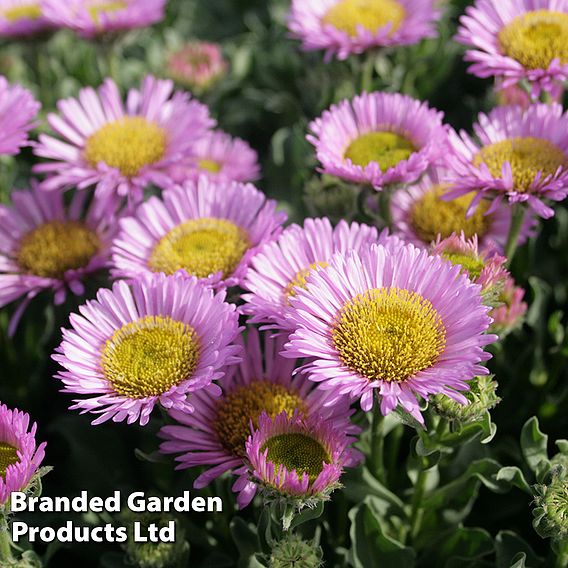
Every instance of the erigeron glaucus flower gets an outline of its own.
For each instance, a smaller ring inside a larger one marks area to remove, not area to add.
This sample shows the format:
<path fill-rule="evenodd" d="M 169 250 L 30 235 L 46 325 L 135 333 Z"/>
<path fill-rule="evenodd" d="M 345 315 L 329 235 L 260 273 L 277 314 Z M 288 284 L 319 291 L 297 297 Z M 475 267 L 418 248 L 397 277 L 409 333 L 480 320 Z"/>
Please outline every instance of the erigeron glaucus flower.
<path fill-rule="evenodd" d="M 44 31 L 51 27 L 43 14 L 40 0 L 0 0 L 0 37 L 9 37 L 14 38 L 34 35 Z"/>
<path fill-rule="evenodd" d="M 291 311 L 290 298 L 296 295 L 298 288 L 304 287 L 310 274 L 327 265 L 330 258 L 337 252 L 346 252 L 350 250 L 358 250 L 373 243 L 398 244 L 398 239 L 391 237 L 384 231 L 380 236 L 375 228 L 364 224 L 354 223 L 350 224 L 343 220 L 334 228 L 328 218 L 307 218 L 303 227 L 293 225 L 287 228 L 278 240 L 264 246 L 252 260 L 243 285 L 250 293 L 243 294 L 242 299 L 246 302 L 241 308 L 242 312 L 250 316 L 250 323 L 266 323 L 278 329 L 290 330 L 290 323 L 285 316 Z"/>
<path fill-rule="evenodd" d="M 38 446 L 35 439 L 37 427 L 35 423 L 30 427 L 30 419 L 29 415 L 18 410 L 9 410 L 5 404 L 0 404 L 0 507 L 6 504 L 12 492 L 25 491 L 44 458 L 46 444 L 42 443 Z"/>
<path fill-rule="evenodd" d="M 393 184 L 414 182 L 431 166 L 439 160 L 447 149 L 447 134 L 442 122 L 442 113 L 430 108 L 427 104 L 402 94 L 375 92 L 356 96 L 352 101 L 346 100 L 325 111 L 322 116 L 311 123 L 308 139 L 316 148 L 317 157 L 321 164 L 321 171 L 354 183 L 369 184 L 378 190 Z"/>
<path fill-rule="evenodd" d="M 523 301 L 525 295 L 525 291 L 522 287 L 518 286 L 510 275 L 506 280 L 502 291 L 499 296 L 500 305 L 494 308 L 489 314 L 493 319 L 491 330 L 502 338 L 515 329 L 521 326 L 528 308 L 527 303 Z"/>
<path fill-rule="evenodd" d="M 165 15 L 166 0 L 64 0 L 41 0 L 45 16 L 54 26 L 71 29 L 84 38 L 92 39 L 103 35 L 123 32 L 133 29 L 150 26 L 162 20 Z"/>
<path fill-rule="evenodd" d="M 564 0 L 477 0 L 473 6 L 466 8 L 466 14 L 460 18 L 460 25 L 456 39 L 460 42 L 472 48 L 466 52 L 465 59 L 471 63 L 470 72 L 482 78 L 494 76 L 502 78 L 504 88 L 515 84 L 524 79 L 532 83 L 532 94 L 537 97 L 541 90 L 550 91 L 568 78 L 568 2 Z"/>
<path fill-rule="evenodd" d="M 358 464 L 361 458 L 360 453 L 348 447 L 353 440 L 331 422 L 318 418 L 304 418 L 296 412 L 291 416 L 284 411 L 273 418 L 264 413 L 258 418 L 258 426 L 246 442 L 246 457 L 249 462 L 250 478 L 271 494 L 307 501 L 328 499 L 331 492 L 340 486 L 339 481 L 345 467 L 352 467 Z"/>
<path fill-rule="evenodd" d="M 366 411 L 372 408 L 376 389 L 382 413 L 386 415 L 399 405 L 422 423 L 418 398 L 441 393 L 463 403 L 467 401 L 459 391 L 468 389 L 468 379 L 489 372 L 480 363 L 491 357 L 483 348 L 498 338 L 486 333 L 491 321 L 482 302 L 481 287 L 471 282 L 461 271 L 460 267 L 408 244 L 394 249 L 375 244 L 361 251 L 335 255 L 329 262 L 329 266 L 313 273 L 305 289 L 299 289 L 291 302 L 293 309 L 289 317 L 296 329 L 285 348 L 285 355 L 291 357 L 307 357 L 312 359 L 304 368 L 309 379 L 317 382 L 333 396 L 349 395 L 360 400 L 361 408 Z"/>
<path fill-rule="evenodd" d="M 28 90 L 17 84 L 11 85 L 4 76 L 0 76 L 0 155 L 13 155 L 18 154 L 21 148 L 28 144 L 28 133 L 35 125 L 36 118 L 41 106 Z"/>
<path fill-rule="evenodd" d="M 285 410 L 291 417 L 296 410 L 304 417 L 319 417 L 328 421 L 339 431 L 352 435 L 360 430 L 348 421 L 351 412 L 348 398 L 339 399 L 334 405 L 326 405 L 326 394 L 315 388 L 315 384 L 294 373 L 297 362 L 280 356 L 285 340 L 267 333 L 259 334 L 255 328 L 249 328 L 244 351 L 244 358 L 234 373 L 228 373 L 221 383 L 223 394 L 219 397 L 210 388 L 196 392 L 192 399 L 194 410 L 191 414 L 181 411 L 171 411 L 170 415 L 178 424 L 163 427 L 159 436 L 165 440 L 161 445 L 160 452 L 168 454 L 177 454 L 178 469 L 205 465 L 207 469 L 195 481 L 194 486 L 197 490 L 207 485 L 214 479 L 226 472 L 241 476 L 232 488 L 239 493 L 237 500 L 241 508 L 249 504 L 256 492 L 256 484 L 250 482 L 246 475 L 245 444 L 251 432 L 251 422 L 256 429 L 259 417 L 264 411 L 272 418 Z"/>
<path fill-rule="evenodd" d="M 217 130 L 208 133 L 195 143 L 193 155 L 172 168 L 171 176 L 176 183 L 182 183 L 188 180 L 197 180 L 199 176 L 204 175 L 214 180 L 236 181 L 244 183 L 254 181 L 260 177 L 260 168 L 257 154 L 246 141 L 239 138 L 234 138 L 224 132 Z"/>
<path fill-rule="evenodd" d="M 435 8 L 433 0 L 309 0 L 293 0 L 288 20 L 288 26 L 294 37 L 302 42 L 302 48 L 307 51 L 325 50 L 327 60 L 334 56 L 344 60 L 352 54 L 359 54 L 374 48 L 414 44 L 427 37 L 436 37 L 436 22 L 441 12 Z"/>
<path fill-rule="evenodd" d="M 240 284 L 245 274 L 250 260 L 262 244 L 277 238 L 286 219 L 286 213 L 276 211 L 277 203 L 269 199 L 252 185 L 233 182 L 214 182 L 202 176 L 197 182 L 188 182 L 183 186 L 178 186 L 163 192 L 162 198 L 153 197 L 139 207 L 133 216 L 123 218 L 120 223 L 120 231 L 113 245 L 112 264 L 114 277 L 135 278 L 141 273 L 162 272 L 170 275 L 181 269 L 188 274 L 220 285 L 229 286 Z"/>
<path fill-rule="evenodd" d="M 100 208 L 94 202 L 85 209 L 85 194 L 75 194 L 67 207 L 61 192 L 42 192 L 35 184 L 31 190 L 13 191 L 11 195 L 12 205 L 0 205 L 0 307 L 17 300 L 22 300 L 11 321 L 10 334 L 14 331 L 20 317 L 30 300 L 44 290 L 53 290 L 55 305 L 63 304 L 68 291 L 80 295 L 84 293 L 84 282 L 87 277 L 107 266 L 110 254 L 110 245 L 115 232 L 116 216 L 111 208 Z"/>
<path fill-rule="evenodd" d="M 467 275 L 471 281 L 481 286 L 484 302 L 488 305 L 493 305 L 503 290 L 506 280 L 510 275 L 505 267 L 507 259 L 490 247 L 486 249 L 480 249 L 476 234 L 468 240 L 462 232 L 459 236 L 455 233 L 444 239 L 438 238 L 431 248 L 431 253 L 440 256 L 455 265 L 459 265 L 463 273 Z"/>
<path fill-rule="evenodd" d="M 215 293 L 197 280 L 175 275 L 156 274 L 140 277 L 129 286 L 125 281 L 116 282 L 111 289 L 100 289 L 95 300 L 89 301 L 78 309 L 80 313 L 70 315 L 71 329 L 63 329 L 63 340 L 53 358 L 65 368 L 55 376 L 64 383 L 64 392 L 82 396 L 69 408 L 100 415 L 92 424 L 99 424 L 108 420 L 147 423 L 156 403 L 167 409 L 181 409 L 192 412 L 192 394 L 209 385 L 214 392 L 220 390 L 211 383 L 223 377 L 227 366 L 239 362 L 240 348 L 233 343 L 238 332 L 238 318 L 234 305 L 225 302 L 225 292 Z"/>
<path fill-rule="evenodd" d="M 35 154 L 51 161 L 34 166 L 34 171 L 48 175 L 41 185 L 46 191 L 74 187 L 81 189 L 96 186 L 98 199 L 111 199 L 128 198 L 130 204 L 142 201 L 144 188 L 151 184 L 164 188 L 172 183 L 170 172 L 180 161 L 192 155 L 195 141 L 202 137 L 214 123 L 210 118 L 207 107 L 194 100 L 186 93 L 173 91 L 173 82 L 160 80 L 147 76 L 142 83 L 141 90 L 131 89 L 123 102 L 117 86 L 110 78 L 96 91 L 89 87 L 81 90 L 78 99 L 65 99 L 58 102 L 59 114 L 48 114 L 48 122 L 58 138 L 43 134 L 35 148 Z"/>
<path fill-rule="evenodd" d="M 510 203 L 525 203 L 538 215 L 545 218 L 551 217 L 555 212 L 542 200 L 562 201 L 568 194 L 568 113 L 564 113 L 561 105 L 533 104 L 526 111 L 517 106 L 497 107 L 487 115 L 481 114 L 474 128 L 476 140 L 463 131 L 458 134 L 452 131 L 449 138 L 454 151 L 448 155 L 447 162 L 451 170 L 450 180 L 452 186 L 444 198 L 451 199 L 475 191 L 476 195 L 473 206 L 485 198 L 494 199 L 490 213 L 505 199 Z"/>
<path fill-rule="evenodd" d="M 491 203 L 486 200 L 481 201 L 473 213 L 468 215 L 469 208 L 476 194 L 472 192 L 449 201 L 442 198 L 451 186 L 444 181 L 449 173 L 443 169 L 433 169 L 424 175 L 419 182 L 396 191 L 392 194 L 391 207 L 394 233 L 421 248 L 428 247 L 440 236 L 444 238 L 463 232 L 466 237 L 470 238 L 476 235 L 482 248 L 492 245 L 502 252 L 505 246 L 511 222 L 511 209 L 505 202 L 496 207 L 492 212 L 488 212 Z M 534 218 L 526 216 L 518 242 L 523 244 L 533 231 Z"/>
<path fill-rule="evenodd" d="M 198 41 L 194 41 L 187 44 L 169 56 L 167 62 L 167 71 L 169 76 L 181 85 L 197 92 L 202 92 L 209 89 L 223 76 L 227 73 L 228 64 L 223 56 L 222 49 L 219 44 Z"/>

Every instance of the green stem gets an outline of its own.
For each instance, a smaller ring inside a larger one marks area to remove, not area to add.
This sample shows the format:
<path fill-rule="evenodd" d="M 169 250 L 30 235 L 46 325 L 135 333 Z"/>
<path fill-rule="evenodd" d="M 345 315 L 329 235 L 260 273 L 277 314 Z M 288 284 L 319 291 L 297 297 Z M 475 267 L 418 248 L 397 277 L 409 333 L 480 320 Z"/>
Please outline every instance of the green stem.
<path fill-rule="evenodd" d="M 388 187 L 384 187 L 380 193 L 380 208 L 382 217 L 387 228 L 391 230 L 393 224 L 391 206 L 392 190 Z"/>
<path fill-rule="evenodd" d="M 4 566 L 10 562 L 14 562 L 14 557 L 12 553 L 12 543 L 9 526 L 6 518 L 3 513 L 0 513 L 0 566 Z"/>
<path fill-rule="evenodd" d="M 515 203 L 512 207 L 512 214 L 511 223 L 505 249 L 505 255 L 508 260 L 509 265 L 511 264 L 517 248 L 519 238 L 524 221 L 525 211 L 525 206 L 521 203 Z"/>
<path fill-rule="evenodd" d="M 411 506 L 410 523 L 410 535 L 413 540 L 416 538 L 420 531 L 423 515 L 422 501 L 424 495 L 427 476 L 427 471 L 422 468 L 415 483 L 414 488 Z"/>
<path fill-rule="evenodd" d="M 110 77 L 114 82 L 118 84 L 119 78 L 119 69 L 117 47 L 117 43 L 116 39 L 106 39 L 97 44 L 97 51 L 102 62 L 99 62 L 99 67 L 103 76 Z"/>
<path fill-rule="evenodd" d="M 375 52 L 371 50 L 366 56 L 362 63 L 361 70 L 361 92 L 371 92 L 373 89 L 373 78 L 375 67 Z"/>
<path fill-rule="evenodd" d="M 384 464 L 384 418 L 381 413 L 379 400 L 374 401 L 372 420 L 371 439 L 371 452 L 370 459 L 371 471 L 373 474 L 379 481 L 384 482 L 384 475 L 385 471 Z"/>

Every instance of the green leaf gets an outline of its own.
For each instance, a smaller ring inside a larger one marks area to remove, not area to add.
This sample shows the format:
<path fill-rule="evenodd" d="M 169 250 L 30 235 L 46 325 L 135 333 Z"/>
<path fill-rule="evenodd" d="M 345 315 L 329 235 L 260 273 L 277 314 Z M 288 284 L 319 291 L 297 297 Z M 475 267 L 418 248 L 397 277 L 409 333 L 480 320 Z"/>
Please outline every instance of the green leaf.
<path fill-rule="evenodd" d="M 230 528 L 233 540 L 239 551 L 239 557 L 238 568 L 248 568 L 250 564 L 251 559 L 253 559 L 255 554 L 260 551 L 260 544 L 256 528 L 251 524 L 246 523 L 241 517 L 234 517 L 231 521 Z"/>
<path fill-rule="evenodd" d="M 518 568 L 525 567 L 535 568 L 543 566 L 543 560 L 536 555 L 530 545 L 514 532 L 506 530 L 498 533 L 495 539 L 496 559 L 496 568 Z"/>
<path fill-rule="evenodd" d="M 351 523 L 350 535 L 352 544 L 351 555 L 351 561 L 354 568 L 412 568 L 415 564 L 415 553 L 413 549 L 405 546 L 386 533 L 384 520 L 371 507 L 372 500 L 366 499 L 363 503 L 350 511 L 349 516 Z"/>
<path fill-rule="evenodd" d="M 522 429 L 521 436 L 521 447 L 523 455 L 527 463 L 533 472 L 536 471 L 538 464 L 544 460 L 548 460 L 547 444 L 548 440 L 548 436 L 540 431 L 538 417 L 531 417 L 525 424 Z"/>
<path fill-rule="evenodd" d="M 526 493 L 532 496 L 532 491 L 530 486 L 526 480 L 521 470 L 517 467 L 510 466 L 508 467 L 504 467 L 500 469 L 496 476 L 496 480 L 500 482 L 504 482 L 520 489 Z"/>
<path fill-rule="evenodd" d="M 492 537 L 486 530 L 479 528 L 472 528 L 460 527 L 448 538 L 444 540 L 438 551 L 440 561 L 439 566 L 445 559 L 445 568 L 473 568 L 479 565 L 479 561 L 484 557 L 494 553 L 494 545 Z"/>
<path fill-rule="evenodd" d="M 319 518 L 323 514 L 324 510 L 324 502 L 320 500 L 315 507 L 311 508 L 307 508 L 298 514 L 294 516 L 289 528 L 291 531 L 295 528 L 308 521 Z"/>

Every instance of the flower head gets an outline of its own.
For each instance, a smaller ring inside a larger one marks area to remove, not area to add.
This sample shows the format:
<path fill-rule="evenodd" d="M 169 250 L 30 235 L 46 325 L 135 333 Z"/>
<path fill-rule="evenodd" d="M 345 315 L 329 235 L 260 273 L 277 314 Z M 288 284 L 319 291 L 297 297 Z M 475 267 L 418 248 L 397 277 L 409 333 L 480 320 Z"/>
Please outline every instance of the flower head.
<path fill-rule="evenodd" d="M 348 447 L 352 440 L 330 422 L 316 418 L 302 418 L 297 412 L 290 416 L 285 411 L 272 418 L 265 413 L 258 418 L 258 427 L 246 441 L 246 456 L 250 464 L 251 478 L 269 493 L 309 502 L 313 500 L 326 500 L 333 490 L 339 487 L 339 481 L 345 467 L 351 467 L 359 463 L 360 455 Z"/>
<path fill-rule="evenodd" d="M 228 64 L 223 55 L 220 44 L 197 41 L 193 41 L 187 44 L 177 51 L 168 56 L 167 67 L 168 75 L 178 83 L 196 92 L 202 92 L 208 90 L 222 77 L 227 73 Z"/>
<path fill-rule="evenodd" d="M 249 504 L 256 492 L 256 485 L 248 481 L 246 476 L 245 443 L 251 432 L 251 423 L 256 429 L 260 415 L 264 412 L 273 417 L 284 411 L 292 416 L 296 411 L 303 417 L 319 416 L 332 422 L 337 429 L 352 435 L 360 430 L 349 422 L 350 413 L 349 400 L 345 398 L 339 400 L 333 405 L 326 405 L 326 394 L 316 389 L 314 384 L 293 373 L 297 362 L 280 356 L 285 340 L 281 336 L 261 335 L 253 328 L 249 328 L 247 341 L 244 345 L 245 357 L 234 373 L 227 375 L 221 384 L 223 394 L 219 397 L 208 388 L 196 393 L 193 398 L 194 412 L 190 414 L 180 411 L 173 411 L 169 414 L 178 424 L 163 427 L 159 435 L 165 440 L 160 447 L 162 453 L 178 454 L 179 469 L 202 465 L 209 467 L 195 480 L 194 487 L 200 489 L 225 472 L 229 471 L 240 476 L 232 489 L 240 494 L 237 499 L 241 508 Z"/>
<path fill-rule="evenodd" d="M 310 378 L 334 396 L 350 395 L 359 400 L 363 411 L 372 409 L 375 389 L 379 396 L 382 413 L 386 415 L 399 404 L 422 423 L 417 395 L 426 399 L 431 394 L 442 393 L 463 403 L 467 400 L 457 391 L 469 389 L 468 380 L 488 372 L 480 363 L 491 357 L 482 347 L 496 340 L 496 336 L 485 334 L 491 321 L 482 302 L 480 286 L 472 283 L 458 267 L 410 244 L 395 248 L 373 245 L 359 252 L 352 251 L 333 256 L 328 267 L 313 273 L 305 289 L 299 289 L 291 303 L 294 309 L 288 317 L 296 329 L 286 347 L 285 356 L 313 358 L 304 368 Z"/>
<path fill-rule="evenodd" d="M 68 208 L 64 204 L 63 195 L 59 192 L 45 193 L 34 185 L 32 190 L 12 192 L 12 206 L 0 205 L 0 307 L 19 299 L 24 299 L 14 316 L 9 330 L 13 332 L 21 314 L 31 299 L 44 290 L 53 290 L 55 305 L 63 304 L 69 290 L 78 296 L 85 292 L 84 282 L 87 276 L 107 266 L 116 220 L 113 209 L 100 207 L 94 202 L 84 211 L 85 196 L 81 193 L 74 195 Z"/>
<path fill-rule="evenodd" d="M 325 50 L 327 61 L 336 55 L 338 59 L 346 59 L 352 54 L 359 54 L 374 48 L 414 44 L 424 38 L 436 36 L 435 24 L 440 15 L 440 11 L 434 8 L 434 0 L 312 0 L 308 2 L 301 0 L 293 0 L 288 22 L 288 26 L 294 37 L 302 41 L 302 48 L 307 51 Z"/>
<path fill-rule="evenodd" d="M 14 38 L 34 35 L 44 31 L 50 28 L 50 24 L 44 16 L 40 0 L 2 0 L 0 3 L 0 37 L 10 37 Z"/>
<path fill-rule="evenodd" d="M 489 212 L 490 202 L 486 200 L 480 202 L 473 213 L 468 216 L 468 212 L 476 193 L 472 192 L 449 201 L 442 198 L 452 186 L 444 182 L 449 173 L 443 169 L 433 169 L 424 175 L 419 182 L 406 188 L 395 191 L 392 197 L 391 204 L 394 232 L 408 242 L 422 248 L 428 247 L 440 237 L 444 239 L 452 235 L 463 233 L 468 240 L 476 235 L 481 248 L 493 247 L 502 252 L 505 246 L 511 222 L 511 208 L 504 202 Z M 535 223 L 533 217 L 526 216 L 519 239 L 521 244 L 532 234 Z"/>
<path fill-rule="evenodd" d="M 536 494 L 534 502 L 533 517 L 533 525 L 538 534 L 544 538 L 549 538 L 565 544 L 568 539 L 568 473 L 563 466 L 555 466 L 548 474 L 544 484 L 538 484 L 534 488 Z"/>
<path fill-rule="evenodd" d="M 209 386 L 224 375 L 226 366 L 238 362 L 240 349 L 233 342 L 238 332 L 238 320 L 235 306 L 225 302 L 225 292 L 215 293 L 194 278 L 189 279 L 178 274 L 171 276 L 158 274 L 141 276 L 129 286 L 123 281 L 115 283 L 112 288 L 99 290 L 96 300 L 89 301 L 78 309 L 81 315 L 73 314 L 69 317 L 72 329 L 63 330 L 63 340 L 53 358 L 65 368 L 55 376 L 64 383 L 64 392 L 87 396 L 77 400 L 71 408 L 100 415 L 92 424 L 98 424 L 108 420 L 147 423 L 156 403 L 167 409 L 193 410 L 190 394 Z"/>
<path fill-rule="evenodd" d="M 250 321 L 254 323 L 267 323 L 278 329 L 290 330 L 290 323 L 285 316 L 291 311 L 290 298 L 295 296 L 299 288 L 305 287 L 311 273 L 327 266 L 330 259 L 336 252 L 346 252 L 350 250 L 358 250 L 373 243 L 394 244 L 400 242 L 384 232 L 379 236 L 377 229 L 367 225 L 356 223 L 349 224 L 343 220 L 334 228 L 327 218 L 315 219 L 309 218 L 305 220 L 303 228 L 293 225 L 286 229 L 279 239 L 264 246 L 252 260 L 243 285 L 250 292 L 242 295 L 245 305 L 241 308 L 244 313 L 251 316 Z"/>
<path fill-rule="evenodd" d="M 446 145 L 447 134 L 442 122 L 442 113 L 430 108 L 426 104 L 402 94 L 374 92 L 366 93 L 333 106 L 311 124 L 308 139 L 316 148 L 317 157 L 321 164 L 321 171 L 355 183 L 368 184 L 379 190 L 388 185 L 414 182 L 443 155 Z"/>
<path fill-rule="evenodd" d="M 117 277 L 136 278 L 140 273 L 162 272 L 170 274 L 182 269 L 188 274 L 217 284 L 231 286 L 239 284 L 244 276 L 248 264 L 260 245 L 277 237 L 286 218 L 286 214 L 276 212 L 276 202 L 265 198 L 264 194 L 251 185 L 223 182 L 215 182 L 202 176 L 197 183 L 189 182 L 183 186 L 178 186 L 164 192 L 162 198 L 153 197 L 137 209 L 134 216 L 123 218 L 120 227 L 120 232 L 113 246 L 113 275 Z"/>
<path fill-rule="evenodd" d="M 543 200 L 562 201 L 568 194 L 568 113 L 564 113 L 560 105 L 535 104 L 525 110 L 517 106 L 498 107 L 487 115 L 481 113 L 478 123 L 473 126 L 478 142 L 464 132 L 449 134 L 454 151 L 446 160 L 452 171 L 449 177 L 452 187 L 446 195 L 449 200 L 476 190 L 477 195 L 472 204 L 472 208 L 484 198 L 494 199 L 494 204 L 490 211 L 506 198 L 511 203 L 524 202 L 540 216 L 547 218 L 553 215 L 553 211 Z"/>
<path fill-rule="evenodd" d="M 524 79 L 532 83 L 532 95 L 537 97 L 541 90 L 550 91 L 568 78 L 568 4 L 563 0 L 476 0 L 474 6 L 466 8 L 466 14 L 459 19 L 461 24 L 456 39 L 460 42 L 473 48 L 466 52 L 465 60 L 471 62 L 470 72 L 482 78 L 494 76 L 502 79 L 502 86 L 506 88 Z"/>
<path fill-rule="evenodd" d="M 491 330 L 496 333 L 502 338 L 515 329 L 521 326 L 525 315 L 528 309 L 527 305 L 523 300 L 525 293 L 524 289 L 516 285 L 514 279 L 509 275 L 504 284 L 503 289 L 498 298 L 500 304 L 491 311 L 490 315 L 493 319 Z"/>
<path fill-rule="evenodd" d="M 203 175 L 213 180 L 228 181 L 235 181 L 244 183 L 254 181 L 260 177 L 260 170 L 257 154 L 246 141 L 233 137 L 219 130 L 210 132 L 195 143 L 193 155 L 172 169 L 172 177 L 176 183 L 183 183 L 188 180 L 196 180 Z"/>
<path fill-rule="evenodd" d="M 84 38 L 92 39 L 107 34 L 123 32 L 133 29 L 149 26 L 163 20 L 165 13 L 166 0 L 67 0 L 63 2 L 59 0 L 41 0 L 45 16 L 52 24 L 58 27 L 71 29 Z"/>
<path fill-rule="evenodd" d="M 191 99 L 187 93 L 173 92 L 173 83 L 148 76 L 143 81 L 141 90 L 130 89 L 124 105 L 115 82 L 108 78 L 97 91 L 89 87 L 82 90 L 78 99 L 65 99 L 58 103 L 59 114 L 48 114 L 49 125 L 63 140 L 47 135 L 41 135 L 35 154 L 51 161 L 37 165 L 33 170 L 49 175 L 40 186 L 46 190 L 75 187 L 81 190 L 95 185 L 99 199 L 118 199 L 127 197 L 131 205 L 142 200 L 144 188 L 152 183 L 163 188 L 172 184 L 171 170 L 180 161 L 192 155 L 195 141 L 204 136 L 213 123 L 205 106 Z"/>
<path fill-rule="evenodd" d="M 35 423 L 29 428 L 30 415 L 18 410 L 9 410 L 4 404 L 0 404 L 0 506 L 5 505 L 13 491 L 25 491 L 44 458 L 46 443 L 41 443 L 38 447 L 35 438 L 37 427 Z"/>
<path fill-rule="evenodd" d="M 0 154 L 9 155 L 19 154 L 21 147 L 28 144 L 28 133 L 35 125 L 35 120 L 41 106 L 29 91 L 17 84 L 11 86 L 4 77 L 0 75 L 0 130 L 2 134 L 0 141 Z"/>

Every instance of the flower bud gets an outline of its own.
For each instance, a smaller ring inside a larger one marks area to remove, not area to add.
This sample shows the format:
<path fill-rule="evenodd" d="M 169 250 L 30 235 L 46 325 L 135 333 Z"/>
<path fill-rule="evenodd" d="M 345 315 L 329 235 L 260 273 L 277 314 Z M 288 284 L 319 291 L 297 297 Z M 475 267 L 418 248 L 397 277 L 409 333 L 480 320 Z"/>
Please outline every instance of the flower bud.
<path fill-rule="evenodd" d="M 269 561 L 269 568 L 320 568 L 323 564 L 322 560 L 323 554 L 320 546 L 311 541 L 304 541 L 298 534 L 289 534 L 286 538 L 280 541 L 274 546 Z"/>
<path fill-rule="evenodd" d="M 559 542 L 568 539 L 568 479 L 567 470 L 562 466 L 554 466 L 548 476 L 550 480 L 547 484 L 534 485 L 535 497 L 533 513 L 533 525 L 535 529 L 541 537 L 546 538 L 550 537 L 554 540 Z"/>

